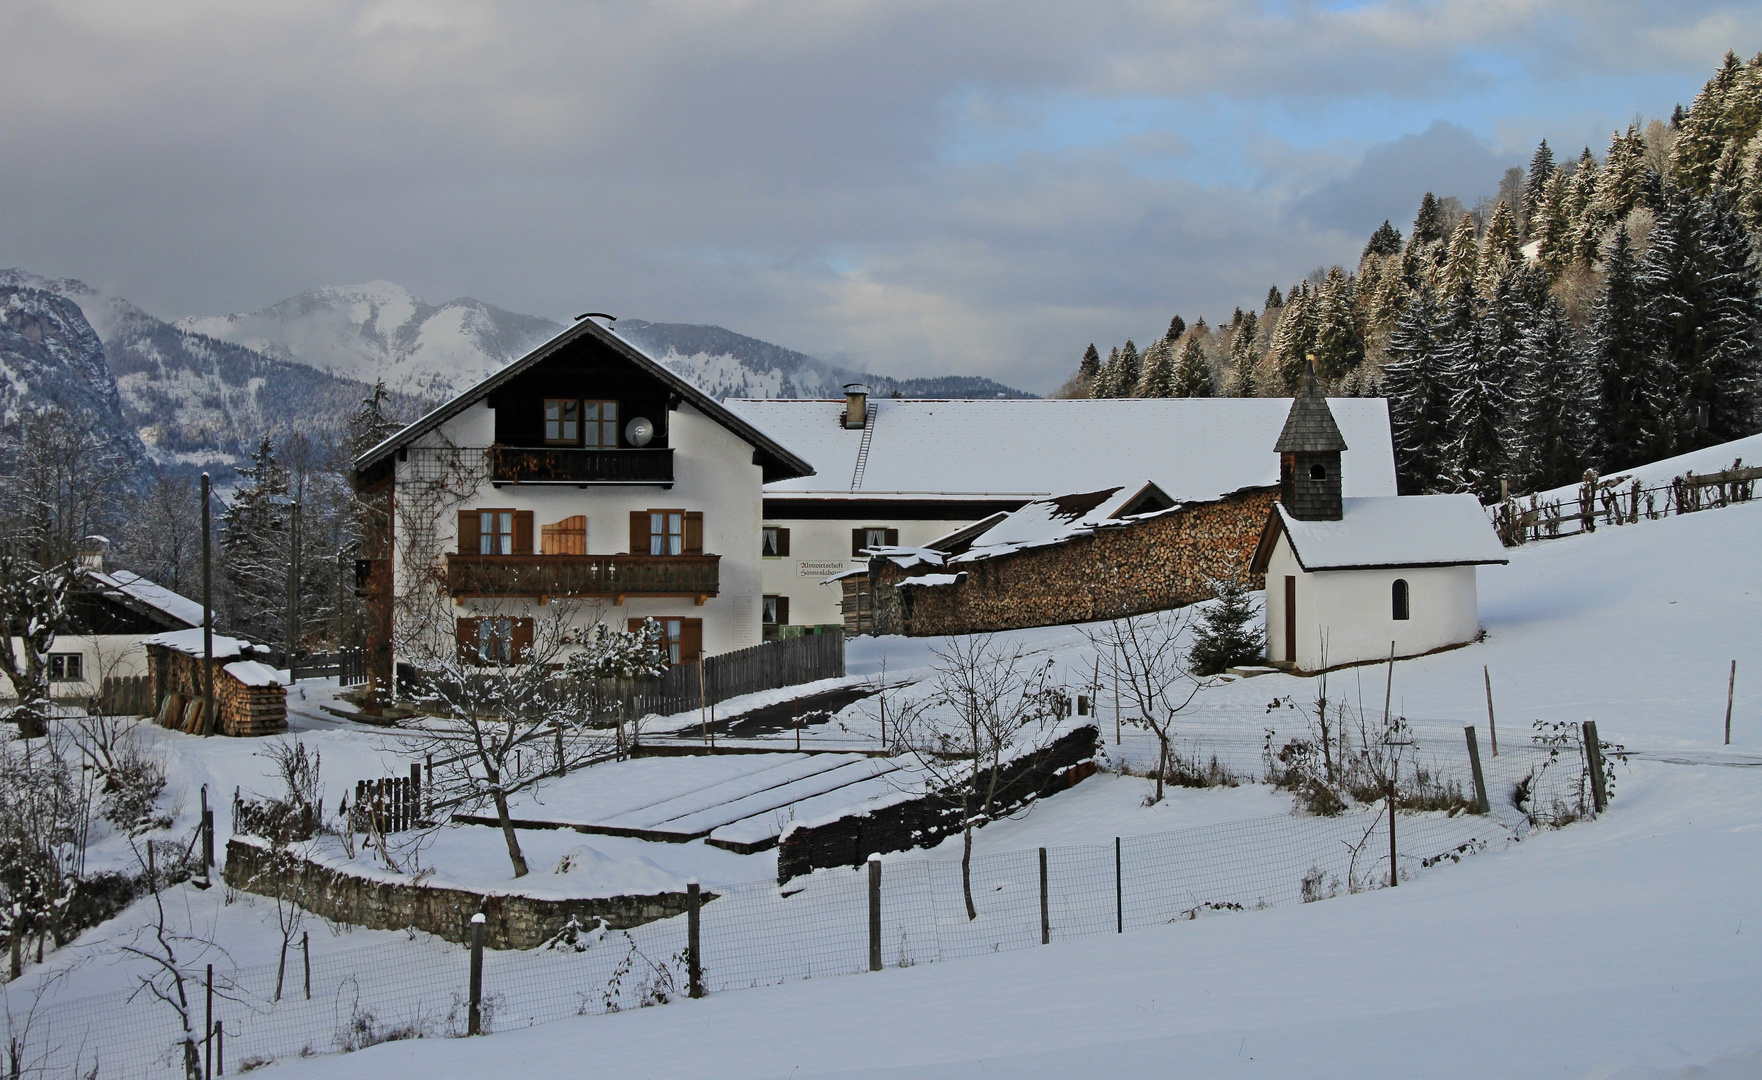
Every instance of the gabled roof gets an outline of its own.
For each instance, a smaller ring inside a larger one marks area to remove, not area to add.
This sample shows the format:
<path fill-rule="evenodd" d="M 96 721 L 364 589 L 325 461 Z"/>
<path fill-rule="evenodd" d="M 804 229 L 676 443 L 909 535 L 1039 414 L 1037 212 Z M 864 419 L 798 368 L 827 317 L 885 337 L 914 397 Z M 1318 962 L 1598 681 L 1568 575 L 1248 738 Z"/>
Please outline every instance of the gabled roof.
<path fill-rule="evenodd" d="M 1279 484 L 1279 458 L 1268 452 L 1292 410 L 1290 398 L 1145 399 L 896 399 L 869 397 L 872 421 L 866 431 L 842 428 L 843 400 L 729 400 L 727 408 L 762 429 L 787 433 L 788 443 L 815 464 L 817 475 L 766 484 L 767 500 L 798 498 L 822 500 L 1032 498 L 1089 490 L 1122 477 L 1150 479 L 1178 503 L 1209 501 L 1243 489 Z M 1351 447 L 1342 457 L 1344 493 L 1358 496 L 1395 495 L 1395 469 L 1387 403 L 1381 398 L 1340 398 L 1327 403 Z"/>
<path fill-rule="evenodd" d="M 972 538 L 965 551 L 949 558 L 949 564 L 982 560 L 1030 548 L 1049 546 L 1092 534 L 1107 525 L 1119 525 L 1173 508 L 1176 504 L 1153 483 L 1139 482 L 1132 484 L 1035 500 L 1004 516 L 984 532 Z"/>
<path fill-rule="evenodd" d="M 1313 371 L 1306 373 L 1299 394 L 1293 401 L 1284 426 L 1274 447 L 1275 453 L 1328 452 L 1344 452 L 1348 448 Z"/>
<path fill-rule="evenodd" d="M 1264 574 L 1280 535 L 1288 539 L 1301 567 L 1306 571 L 1466 565 L 1508 563 L 1505 550 L 1476 497 L 1467 494 L 1344 499 L 1341 520 L 1304 521 L 1292 517 L 1280 503 L 1273 506 L 1251 565 L 1252 572 Z"/>
<path fill-rule="evenodd" d="M 100 594 L 131 609 L 144 614 L 170 628 L 200 627 L 203 613 L 202 605 L 132 572 L 119 570 L 110 572 L 92 571 L 89 576 Z"/>
<path fill-rule="evenodd" d="M 583 319 L 513 363 L 489 376 L 362 454 L 354 463 L 355 472 L 360 473 L 386 460 L 391 454 L 446 422 L 536 365 L 574 345 L 591 343 L 600 345 L 662 383 L 685 402 L 755 448 L 755 463 L 763 467 L 766 482 L 810 476 L 815 472 L 812 465 L 754 425 L 589 317 Z"/>

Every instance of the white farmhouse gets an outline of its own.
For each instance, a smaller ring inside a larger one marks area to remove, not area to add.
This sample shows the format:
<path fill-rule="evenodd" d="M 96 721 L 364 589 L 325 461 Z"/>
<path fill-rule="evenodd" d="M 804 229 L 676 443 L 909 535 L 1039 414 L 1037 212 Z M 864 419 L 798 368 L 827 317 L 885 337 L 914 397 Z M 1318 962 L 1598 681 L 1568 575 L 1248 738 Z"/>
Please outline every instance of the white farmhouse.
<path fill-rule="evenodd" d="M 1290 399 L 988 399 L 954 400 L 872 398 L 854 383 L 844 401 L 781 399 L 728 401 L 730 411 L 782 439 L 814 463 L 816 474 L 766 481 L 763 500 L 765 611 L 779 614 L 778 624 L 831 624 L 843 619 L 841 589 L 821 585 L 829 577 L 868 566 L 865 549 L 887 546 L 922 547 L 983 519 L 1053 496 L 1097 490 L 1124 477 L 1150 481 L 1176 503 L 1206 502 L 1278 481 L 1264 450 L 1285 421 Z M 1332 403 L 1355 448 L 1342 458 L 1344 493 L 1356 496 L 1394 496 L 1396 485 L 1387 402 L 1377 398 L 1345 398 Z"/>
<path fill-rule="evenodd" d="M 1304 673 L 1390 657 L 1410 657 L 1473 641 L 1479 636 L 1476 566 L 1507 563 L 1504 550 L 1477 499 L 1471 495 L 1343 497 L 1340 470 L 1346 443 L 1312 375 L 1295 401 L 1275 448 L 1280 457 L 1281 491 L 1266 524 L 1250 569 L 1266 575 L 1266 633 L 1268 662 Z"/>
<path fill-rule="evenodd" d="M 760 520 L 763 484 L 812 474 L 808 462 L 591 319 L 587 318 L 361 455 L 352 473 L 356 490 L 383 515 L 370 533 L 359 576 L 372 613 L 367 662 L 376 681 L 391 677 L 395 644 L 416 640 L 406 622 L 437 597 L 445 611 L 426 614 L 420 633 L 445 635 L 488 660 L 507 660 L 533 638 L 537 623 L 568 607 L 571 626 L 585 620 L 623 627 L 652 617 L 661 624 L 674 665 L 761 641 Z"/>

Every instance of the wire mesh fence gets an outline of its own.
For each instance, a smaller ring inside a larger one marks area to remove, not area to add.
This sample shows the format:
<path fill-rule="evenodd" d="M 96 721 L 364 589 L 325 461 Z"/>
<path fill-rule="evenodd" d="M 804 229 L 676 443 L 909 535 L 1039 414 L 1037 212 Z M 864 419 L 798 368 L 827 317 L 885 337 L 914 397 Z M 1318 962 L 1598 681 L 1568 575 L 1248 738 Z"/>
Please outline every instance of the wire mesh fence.
<path fill-rule="evenodd" d="M 971 861 L 971 918 L 959 861 L 897 856 L 880 867 L 879 948 L 881 967 L 906 967 L 1330 897 L 1389 885 L 1392 855 L 1398 882 L 1521 839 L 1532 827 L 1567 823 L 1589 810 L 1588 766 L 1575 728 L 1546 743 L 1534 741 L 1481 759 L 1489 812 L 1475 813 L 1473 769 L 1464 742 L 1427 735 L 1406 746 L 1392 852 L 1386 803 L 1359 802 L 1332 816 L 1288 814 L 1118 839 L 1107 844 L 976 854 Z M 458 1036 L 467 1031 L 469 949 L 414 933 L 406 939 L 362 947 L 343 937 L 312 941 L 309 955 L 296 943 L 285 964 L 217 971 L 213 1012 L 223 1035 L 208 1043 L 204 956 L 183 958 L 190 1031 L 203 1070 L 216 1052 L 217 1073 L 275 1060 L 348 1051 L 394 1039 Z M 711 887 L 701 907 L 699 953 L 703 990 L 712 993 L 871 970 L 870 870 L 860 867 L 817 872 L 780 885 L 774 880 Z M 572 1017 L 664 1004 L 688 995 L 689 916 L 683 915 L 622 931 L 570 925 L 543 949 L 485 953 L 482 1007 L 484 1031 L 503 1031 Z M 175 1008 L 141 990 L 67 1001 L 7 991 L 5 1021 L 19 1076 L 177 1077 L 185 1069 L 184 1026 Z M 1225 755 L 1239 761 L 1241 747 L 1225 746 Z"/>

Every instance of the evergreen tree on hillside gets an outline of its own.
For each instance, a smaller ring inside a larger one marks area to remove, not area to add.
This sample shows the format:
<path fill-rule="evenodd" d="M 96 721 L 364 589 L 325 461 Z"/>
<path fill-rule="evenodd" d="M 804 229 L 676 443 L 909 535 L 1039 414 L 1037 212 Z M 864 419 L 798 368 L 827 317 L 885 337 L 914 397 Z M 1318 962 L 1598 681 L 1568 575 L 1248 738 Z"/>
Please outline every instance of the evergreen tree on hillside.
<path fill-rule="evenodd" d="M 1260 357 L 1259 342 L 1260 318 L 1255 312 L 1249 312 L 1233 336 L 1230 345 L 1230 366 L 1239 373 L 1244 367 L 1253 368 Z"/>
<path fill-rule="evenodd" d="M 1314 351 L 1316 340 L 1316 296 L 1307 282 L 1302 282 L 1287 294 L 1285 307 L 1269 343 L 1269 349 L 1277 376 L 1286 390 L 1294 390 L 1306 368 L 1308 355 Z"/>
<path fill-rule="evenodd" d="M 1600 196 L 1601 173 L 1595 160 L 1587 146 L 1583 153 L 1568 185 L 1566 217 L 1569 221 L 1571 260 L 1588 268 L 1598 260 L 1602 237 L 1607 227 L 1614 223 L 1605 217 Z"/>
<path fill-rule="evenodd" d="M 1728 52 L 1721 67 L 1697 95 L 1681 123 L 1671 165 L 1671 178 L 1675 185 L 1695 194 L 1704 194 L 1711 188 L 1716 168 L 1728 145 L 1733 142 L 1745 143 L 1754 131 L 1757 109 L 1751 100 L 1755 90 L 1755 81 L 1734 52 Z"/>
<path fill-rule="evenodd" d="M 240 481 L 221 516 L 221 556 L 230 604 L 230 625 L 241 634 L 262 642 L 281 639 L 283 616 L 286 606 L 289 556 L 290 474 L 277 458 L 272 441 L 265 435 L 247 465 L 237 470 Z"/>
<path fill-rule="evenodd" d="M 405 426 L 388 413 L 389 393 L 382 378 L 378 379 L 368 397 L 362 400 L 360 408 L 349 420 L 348 429 L 349 452 L 351 457 L 358 457 Z"/>
<path fill-rule="evenodd" d="M 1400 491 L 1406 495 L 1440 490 L 1449 421 L 1449 394 L 1444 379 L 1444 348 L 1441 339 L 1445 321 L 1436 293 L 1429 285 L 1422 285 L 1403 310 L 1391 335 L 1388 351 L 1392 361 L 1385 366 L 1384 392 L 1388 396 Z"/>
<path fill-rule="evenodd" d="M 1358 369 L 1365 357 L 1365 340 L 1357 309 L 1356 281 L 1337 266 L 1331 269 L 1316 297 L 1312 313 L 1314 340 L 1311 348 L 1319 377 L 1331 383 L 1337 383 Z"/>
<path fill-rule="evenodd" d="M 1479 284 L 1483 294 L 1491 296 L 1499 281 L 1506 275 L 1523 264 L 1523 258 L 1517 233 L 1515 217 L 1509 204 L 1502 201 L 1496 204 L 1489 220 L 1480 255 Z"/>
<path fill-rule="evenodd" d="M 1094 391 L 1102 370 L 1100 357 L 1095 345 L 1091 342 L 1085 350 L 1080 360 L 1077 373 L 1077 377 L 1082 384 L 1089 389 L 1091 396 L 1097 396 Z"/>
<path fill-rule="evenodd" d="M 1140 356 L 1133 341 L 1129 338 L 1120 349 L 1114 368 L 1111 397 L 1130 397 L 1134 395 L 1142 374 Z"/>
<path fill-rule="evenodd" d="M 1478 283 L 1480 274 L 1479 255 L 1475 225 L 1472 217 L 1465 214 L 1461 219 L 1451 237 L 1448 254 L 1440 270 L 1438 285 L 1441 295 L 1454 296 L 1466 290 L 1473 290 Z"/>
<path fill-rule="evenodd" d="M 1103 363 L 1091 394 L 1092 398 L 1109 398 L 1121 395 L 1117 392 L 1120 350 L 1118 346 L 1112 346 L 1107 360 Z"/>
<path fill-rule="evenodd" d="M 1174 391 L 1174 348 L 1170 340 L 1164 338 L 1153 343 L 1143 353 L 1143 374 L 1134 396 L 1143 398 L 1163 398 L 1177 396 Z"/>
<path fill-rule="evenodd" d="M 1743 155 L 1741 181 L 1736 192 L 1736 208 L 1746 227 L 1753 232 L 1762 232 L 1762 132 L 1751 139 Z"/>
<path fill-rule="evenodd" d="M 1623 219 L 1641 202 L 1646 190 L 1646 144 L 1637 122 L 1630 124 L 1625 135 L 1617 131 L 1612 138 L 1597 192 L 1600 216 L 1610 224 Z"/>
<path fill-rule="evenodd" d="M 1270 287 L 1263 307 L 1268 311 L 1283 308 L 1285 304 L 1285 299 L 1276 285 Z"/>
<path fill-rule="evenodd" d="M 1647 315 L 1631 241 L 1624 223 L 1618 226 L 1605 259 L 1605 284 L 1585 336 L 1586 360 L 1596 380 L 1596 454 L 1606 472 L 1655 459 L 1647 455 L 1655 442 L 1662 418 L 1658 414 L 1661 393 L 1669 379 L 1658 374 L 1647 334 Z"/>
<path fill-rule="evenodd" d="M 1203 349 L 1197 337 L 1189 337 L 1183 346 L 1173 372 L 1171 396 L 1189 398 L 1213 396 L 1213 386 L 1210 368 Z"/>
<path fill-rule="evenodd" d="M 1373 233 L 1362 252 L 1361 259 L 1372 257 L 1383 257 L 1400 253 L 1402 249 L 1402 237 L 1400 231 L 1394 228 L 1386 218 L 1381 226 Z"/>
<path fill-rule="evenodd" d="M 1445 376 L 1450 402 L 1450 435 L 1446 455 L 1448 480 L 1455 490 L 1473 492 L 1484 500 L 1498 496 L 1501 479 L 1511 475 L 1508 447 L 1512 440 L 1513 372 L 1519 365 L 1530 308 L 1518 285 L 1517 275 L 1511 273 L 1497 283 L 1492 301 L 1483 302 L 1472 285 L 1465 283 L 1452 299 L 1445 348 Z"/>
<path fill-rule="evenodd" d="M 1189 669 L 1200 677 L 1219 674 L 1233 666 L 1259 663 L 1264 658 L 1265 644 L 1261 615 L 1246 584 L 1234 577 L 1210 582 L 1217 601 L 1204 609 L 1193 631 L 1193 641 L 1188 657 Z"/>
<path fill-rule="evenodd" d="M 1424 195 L 1413 225 L 1411 237 L 1409 242 L 1410 248 L 1439 243 L 1444 240 L 1449 224 L 1444 218 L 1443 212 L 1434 193 L 1428 191 Z"/>
<path fill-rule="evenodd" d="M 1676 190 L 1668 192 L 1636 276 L 1649 318 L 1648 339 L 1656 348 L 1655 363 L 1674 377 L 1672 389 L 1656 407 L 1678 421 L 1674 439 L 1663 430 L 1656 431 L 1651 444 L 1659 450 L 1727 441 L 1756 431 L 1758 382 L 1762 375 L 1762 342 L 1758 338 L 1758 280 L 1747 235 L 1728 196 L 1717 188 L 1711 197 L 1697 198 Z M 1664 429 L 1661 417 L 1653 425 Z"/>
<path fill-rule="evenodd" d="M 1536 239 L 1536 220 L 1546 198 L 1548 186 L 1556 171 L 1552 152 L 1544 138 L 1532 157 L 1524 185 L 1522 209 L 1523 213 L 1523 235 L 1530 240 Z"/>
<path fill-rule="evenodd" d="M 1176 314 L 1171 320 L 1165 338 L 1168 342 L 1173 343 L 1179 340 L 1186 330 L 1186 323 L 1180 315 Z"/>
<path fill-rule="evenodd" d="M 1545 274 L 1533 268 L 1520 272 L 1535 280 L 1526 283 L 1525 291 L 1541 300 L 1524 330 L 1524 341 L 1516 377 L 1518 396 L 1515 434 L 1511 450 L 1518 478 L 1513 490 L 1540 491 L 1562 486 L 1579 478 L 1589 463 L 1595 381 L 1575 348 L 1571 323 L 1559 301 L 1548 295 Z"/>
<path fill-rule="evenodd" d="M 1567 213 L 1568 180 L 1564 172 L 1556 168 L 1552 174 L 1540 203 L 1533 212 L 1530 233 L 1533 242 L 1538 242 L 1538 263 L 1556 278 L 1572 260 L 1573 224 Z"/>

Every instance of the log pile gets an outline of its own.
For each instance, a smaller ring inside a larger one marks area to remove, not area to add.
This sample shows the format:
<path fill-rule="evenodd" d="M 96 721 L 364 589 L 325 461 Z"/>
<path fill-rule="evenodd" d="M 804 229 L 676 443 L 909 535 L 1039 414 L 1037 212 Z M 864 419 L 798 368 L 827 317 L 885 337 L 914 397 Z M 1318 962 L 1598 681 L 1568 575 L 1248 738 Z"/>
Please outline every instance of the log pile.
<path fill-rule="evenodd" d="M 248 685 L 226 670 L 227 659 L 214 660 L 214 699 L 217 718 L 216 733 L 230 736 L 255 737 L 277 734 L 287 731 L 286 689 L 279 685 Z M 160 726 L 190 734 L 200 734 L 204 729 L 202 658 L 160 645 L 147 645 L 158 705 L 154 717 Z"/>

